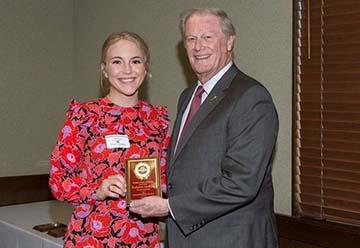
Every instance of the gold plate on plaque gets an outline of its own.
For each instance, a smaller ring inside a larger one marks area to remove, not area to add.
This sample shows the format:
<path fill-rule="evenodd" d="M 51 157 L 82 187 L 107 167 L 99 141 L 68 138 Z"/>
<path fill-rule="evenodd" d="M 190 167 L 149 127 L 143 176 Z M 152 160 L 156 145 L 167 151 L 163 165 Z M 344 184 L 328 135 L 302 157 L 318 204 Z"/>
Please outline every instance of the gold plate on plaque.
<path fill-rule="evenodd" d="M 156 195 L 161 197 L 161 193 L 160 170 L 159 165 L 158 158 L 154 157 L 143 158 L 131 159 L 127 160 L 126 165 L 127 196 L 126 194 L 126 198 L 128 203 L 133 200 L 141 199 L 147 196 L 152 196 Z"/>

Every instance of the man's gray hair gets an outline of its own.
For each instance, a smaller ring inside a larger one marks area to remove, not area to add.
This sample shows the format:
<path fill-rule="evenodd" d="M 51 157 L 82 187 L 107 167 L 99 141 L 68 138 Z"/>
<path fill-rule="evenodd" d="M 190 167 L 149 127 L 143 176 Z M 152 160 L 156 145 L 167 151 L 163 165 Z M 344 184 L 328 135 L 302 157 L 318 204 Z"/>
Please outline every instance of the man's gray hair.
<path fill-rule="evenodd" d="M 235 36 L 236 34 L 235 29 L 230 18 L 228 16 L 225 11 L 222 10 L 217 8 L 192 8 L 194 9 L 189 9 L 183 12 L 180 16 L 180 28 L 183 38 L 185 37 L 185 31 L 186 33 L 185 27 L 186 23 L 191 16 L 197 14 L 197 15 L 208 14 L 214 15 L 220 19 L 221 27 L 223 33 L 228 36 L 234 35 Z"/>

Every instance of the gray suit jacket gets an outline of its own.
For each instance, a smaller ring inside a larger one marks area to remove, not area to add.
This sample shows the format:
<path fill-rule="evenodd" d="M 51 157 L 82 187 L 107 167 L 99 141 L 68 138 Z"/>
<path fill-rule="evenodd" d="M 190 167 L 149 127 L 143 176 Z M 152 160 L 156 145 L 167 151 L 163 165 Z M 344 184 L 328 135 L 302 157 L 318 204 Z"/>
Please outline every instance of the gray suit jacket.
<path fill-rule="evenodd" d="M 167 219 L 168 244 L 170 248 L 232 247 L 253 248 L 270 248 L 277 247 L 277 233 L 273 205 L 273 189 L 271 175 L 271 159 L 278 132 L 278 119 L 275 107 L 269 93 L 260 83 L 240 72 L 234 64 L 224 75 L 213 89 L 189 124 L 177 146 L 176 153 L 174 150 L 183 113 L 191 97 L 196 85 L 187 89 L 181 94 L 178 104 L 178 113 L 173 129 L 172 140 L 169 151 L 168 172 L 168 194 L 170 206 L 176 220 L 171 218 Z"/>

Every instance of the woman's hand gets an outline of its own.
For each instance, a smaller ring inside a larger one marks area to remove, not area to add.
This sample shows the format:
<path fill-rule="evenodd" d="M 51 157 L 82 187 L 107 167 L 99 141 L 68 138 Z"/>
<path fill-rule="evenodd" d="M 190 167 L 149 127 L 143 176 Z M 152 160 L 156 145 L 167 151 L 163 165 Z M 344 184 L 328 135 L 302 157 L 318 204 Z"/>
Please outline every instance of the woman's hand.
<path fill-rule="evenodd" d="M 116 175 L 112 175 L 105 179 L 97 190 L 96 192 L 96 196 L 97 200 L 104 200 L 109 197 L 114 198 L 119 198 L 120 196 L 125 197 L 126 191 L 126 181 L 123 176 L 122 176 L 118 174 Z"/>

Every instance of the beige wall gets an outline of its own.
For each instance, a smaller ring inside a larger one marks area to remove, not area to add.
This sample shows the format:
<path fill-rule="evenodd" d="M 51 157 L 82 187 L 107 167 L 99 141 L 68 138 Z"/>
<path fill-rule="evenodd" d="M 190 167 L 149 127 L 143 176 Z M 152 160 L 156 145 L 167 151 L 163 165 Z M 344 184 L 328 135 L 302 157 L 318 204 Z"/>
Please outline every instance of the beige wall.
<path fill-rule="evenodd" d="M 31 1 L 13 0 L 0 0 L 0 28 L 1 32 L 0 45 L 0 116 L 1 120 L 0 135 L 0 176 L 36 174 L 48 171 L 48 160 L 60 123 L 64 116 L 65 102 L 71 96 L 73 89 L 72 80 L 74 55 L 73 48 L 73 0 L 58 1 L 38 0 Z"/>
<path fill-rule="evenodd" d="M 2 131 L 12 144 L 11 148 L 6 141 L 0 143 L 0 155 L 7 154 L 0 167 L 0 171 L 6 174 L 17 174 L 33 172 L 28 167 L 34 166 L 43 168 L 54 139 L 54 134 L 61 124 L 65 107 L 72 96 L 81 101 L 99 96 L 98 77 L 98 63 L 101 44 L 110 32 L 122 30 L 130 30 L 141 34 L 149 44 L 152 55 L 152 77 L 143 89 L 143 95 L 154 104 L 163 104 L 169 106 L 170 116 L 174 121 L 177 97 L 193 76 L 184 74 L 188 69 L 181 44 L 177 23 L 180 12 L 187 8 L 209 6 L 223 8 L 233 20 L 238 34 L 235 51 L 237 65 L 245 72 L 261 81 L 271 92 L 278 109 L 280 120 L 280 129 L 273 171 L 274 176 L 276 209 L 278 213 L 290 214 L 291 202 L 291 99 L 292 92 L 291 77 L 291 67 L 292 5 L 290 0 L 268 0 L 248 1 L 244 0 L 204 1 L 135 0 L 129 1 L 110 0 L 106 1 L 88 0 L 76 0 L 72 9 L 72 1 L 50 1 L 46 2 L 37 0 L 34 9 L 44 4 L 49 6 L 36 18 L 46 20 L 41 24 L 36 23 L 39 40 L 35 45 L 42 53 L 38 55 L 28 50 L 24 51 L 29 57 L 24 70 L 29 71 L 30 62 L 35 59 L 39 68 L 26 83 L 23 95 L 16 106 L 15 94 L 10 87 L 22 82 L 13 66 L 10 66 L 0 56 L 0 62 L 8 66 L 8 77 L 5 89 L 14 93 L 9 96 L 2 91 L 0 93 L 13 102 L 12 106 L 0 107 L 0 113 L 8 116 L 7 127 Z M 26 141 L 26 147 L 22 144 L 20 149 L 11 137 Z M 22 44 L 12 44 L 10 39 L 5 45 L 13 49 Z M 49 33 L 51 44 L 39 34 Z M 14 24 L 10 21 L 5 28 L 12 29 Z M 24 120 L 31 130 L 24 131 Z M 40 99 L 36 105 L 28 99 Z M 2 52 L 4 41 L 0 41 L 0 51 Z M 13 19 L 15 14 L 5 13 Z M 31 24 L 31 14 L 26 14 Z M 28 138 L 36 138 L 34 146 L 32 141 Z M 24 110 L 18 111 L 19 103 Z M 15 61 L 15 67 L 22 66 Z M 26 109 L 31 107 L 32 115 Z M 14 121 L 22 123 L 15 126 Z M 33 32 L 24 30 L 28 35 Z M 49 49 L 42 50 L 44 45 Z M 30 151 L 25 148 L 30 145 Z"/>

